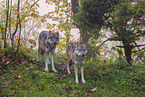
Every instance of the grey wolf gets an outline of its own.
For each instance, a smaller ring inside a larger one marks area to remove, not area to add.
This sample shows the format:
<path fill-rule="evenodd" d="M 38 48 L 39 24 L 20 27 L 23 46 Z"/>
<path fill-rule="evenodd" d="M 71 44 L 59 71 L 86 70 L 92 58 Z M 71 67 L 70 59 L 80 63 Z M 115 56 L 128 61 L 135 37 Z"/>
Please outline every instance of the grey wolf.
<path fill-rule="evenodd" d="M 85 57 L 87 53 L 87 44 L 85 43 L 86 44 L 81 44 L 77 42 L 70 42 L 67 46 L 66 50 L 67 54 L 67 66 L 68 74 L 70 74 L 71 73 L 69 69 L 69 65 L 73 63 L 74 63 L 74 67 L 75 77 L 75 82 L 78 83 L 79 83 L 78 78 L 78 69 L 77 65 L 80 65 L 81 67 L 81 73 L 82 83 L 86 83 L 85 79 L 84 78 L 84 67 Z"/>
<path fill-rule="evenodd" d="M 39 43 L 38 47 L 38 51 L 37 58 L 39 62 L 39 54 L 46 56 L 45 57 L 45 71 L 48 71 L 48 64 L 50 64 L 49 59 L 49 54 L 51 51 L 51 57 L 52 65 L 52 69 L 54 72 L 58 72 L 57 71 L 54 66 L 54 54 L 56 46 L 59 42 L 59 33 L 58 32 L 54 33 L 53 33 L 50 31 L 42 31 L 39 35 L 38 43 Z"/>

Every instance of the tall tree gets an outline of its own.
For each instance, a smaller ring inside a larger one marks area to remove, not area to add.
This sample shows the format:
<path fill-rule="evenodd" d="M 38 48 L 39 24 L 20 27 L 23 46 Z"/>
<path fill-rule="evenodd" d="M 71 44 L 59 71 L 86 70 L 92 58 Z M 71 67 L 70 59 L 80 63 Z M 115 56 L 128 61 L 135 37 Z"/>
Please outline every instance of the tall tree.
<path fill-rule="evenodd" d="M 11 40 L 12 46 L 12 54 L 13 58 L 15 58 L 14 53 L 14 38 L 16 33 L 17 33 L 19 21 L 20 15 L 19 16 L 20 12 L 19 14 L 20 6 L 20 0 L 18 0 L 17 10 L 16 14 L 17 13 L 16 26 L 14 33 L 13 32 Z"/>
<path fill-rule="evenodd" d="M 4 36 L 4 45 L 5 55 L 7 55 L 7 50 L 6 52 L 7 44 L 7 40 L 6 42 L 7 38 L 7 33 L 8 23 L 9 11 L 9 0 L 6 0 L 6 17 L 5 21 L 6 19 L 5 25 L 6 23 L 5 27 Z"/>
<path fill-rule="evenodd" d="M 145 1 L 135 0 L 134 2 L 128 1 L 123 1 L 121 4 L 114 6 L 114 12 L 106 14 L 106 16 L 108 16 L 109 17 L 106 22 L 106 27 L 112 30 L 110 31 L 114 31 L 113 32 L 112 38 L 109 39 L 115 41 L 121 41 L 123 45 L 124 46 L 117 46 L 123 48 L 124 48 L 124 53 L 127 61 L 129 64 L 132 59 L 131 57 L 133 48 L 137 48 L 140 52 L 140 48 L 138 47 L 145 46 L 145 44 L 141 45 L 139 45 L 135 42 L 145 35 L 145 28 L 144 30 L 145 25 L 144 21 L 145 17 Z"/>
<path fill-rule="evenodd" d="M 109 0 L 80 0 L 80 2 L 79 2 L 76 0 L 75 1 L 77 2 L 72 1 L 72 10 L 75 16 L 74 17 L 74 21 L 76 22 L 74 22 L 80 30 L 80 42 L 83 43 L 87 43 L 90 37 L 94 35 L 96 39 L 99 37 L 99 32 L 101 29 L 105 19 L 104 15 L 111 10 L 113 5 L 118 3 L 118 0 L 113 0 L 115 1 Z M 92 51 L 92 48 L 87 48 L 89 49 L 91 53 L 89 54 L 88 55 L 88 56 L 93 57 L 94 57 L 95 53 L 93 49 Z M 73 9 L 76 9 L 74 8 L 78 8 L 77 14 Z M 78 5 L 76 3 L 80 3 L 79 8 Z M 75 5 L 77 6 L 74 6 Z"/>
<path fill-rule="evenodd" d="M 87 42 L 91 35 L 94 35 L 99 36 L 99 32 L 102 27 L 102 26 L 106 26 L 106 27 L 111 29 L 112 32 L 113 30 L 114 38 L 113 36 L 106 40 L 115 41 L 121 41 L 123 45 L 124 46 L 117 46 L 124 48 L 124 52 L 126 57 L 127 62 L 130 63 L 131 59 L 132 49 L 135 47 L 144 46 L 142 45 L 137 45 L 135 40 L 139 39 L 139 37 L 144 35 L 143 27 L 144 25 L 144 6 L 145 4 L 144 3 L 145 1 L 139 0 L 112 0 L 114 1 L 110 0 L 80 0 L 80 4 L 78 13 L 75 16 L 75 22 L 77 26 L 81 29 L 81 41 L 83 42 Z M 106 24 L 107 21 L 107 26 Z M 94 51 L 93 54 L 95 53 Z"/>

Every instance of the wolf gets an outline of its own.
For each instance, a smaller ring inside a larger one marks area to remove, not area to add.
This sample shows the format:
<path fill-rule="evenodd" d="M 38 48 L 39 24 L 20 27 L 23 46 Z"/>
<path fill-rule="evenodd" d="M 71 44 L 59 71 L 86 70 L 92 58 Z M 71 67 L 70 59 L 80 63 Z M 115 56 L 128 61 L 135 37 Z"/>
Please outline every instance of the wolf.
<path fill-rule="evenodd" d="M 83 44 L 81 44 L 77 42 L 70 42 L 67 46 L 66 50 L 67 54 L 67 68 L 68 74 L 71 74 L 69 67 L 70 64 L 74 63 L 75 78 L 75 82 L 78 83 L 79 83 L 78 78 L 78 69 L 77 65 L 80 65 L 81 67 L 81 73 L 82 83 L 86 83 L 85 79 L 84 78 L 84 67 L 85 57 L 87 53 L 87 43 Z"/>
<path fill-rule="evenodd" d="M 56 46 L 59 42 L 59 33 L 58 32 L 54 33 L 51 32 L 53 31 L 43 31 L 39 34 L 38 43 L 39 43 L 38 47 L 38 51 L 37 58 L 39 62 L 39 54 L 46 56 L 45 57 L 45 71 L 48 71 L 48 64 L 50 64 L 49 59 L 49 54 L 51 51 L 51 57 L 52 65 L 52 69 L 54 72 L 58 72 L 57 71 L 54 66 L 54 54 Z"/>

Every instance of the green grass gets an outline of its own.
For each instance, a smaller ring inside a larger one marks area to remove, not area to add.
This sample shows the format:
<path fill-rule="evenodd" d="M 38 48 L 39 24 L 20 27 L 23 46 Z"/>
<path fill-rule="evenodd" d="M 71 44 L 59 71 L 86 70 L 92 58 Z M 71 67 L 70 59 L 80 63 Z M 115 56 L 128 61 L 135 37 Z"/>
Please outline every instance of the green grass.
<path fill-rule="evenodd" d="M 88 82 L 84 84 L 80 80 L 80 84 L 76 84 L 74 79 L 75 75 L 74 76 L 73 66 L 70 67 L 72 73 L 69 75 L 67 75 L 66 65 L 65 67 L 64 63 L 66 62 L 66 55 L 62 55 L 56 54 L 55 62 L 55 66 L 58 71 L 58 73 L 54 73 L 53 71 L 45 72 L 44 69 L 44 65 L 40 65 L 44 63 L 44 59 L 40 61 L 40 63 L 35 62 L 31 58 L 27 58 L 27 60 L 22 58 L 21 59 L 20 61 L 14 60 L 8 63 L 7 65 L 7 69 L 1 70 L 0 71 L 0 96 L 28 97 L 141 97 L 145 96 L 145 92 L 144 94 L 145 88 L 145 69 L 144 64 L 139 64 L 128 67 L 124 64 L 114 63 L 108 59 L 108 60 L 104 61 L 98 60 L 100 59 L 95 60 L 89 59 L 86 60 L 85 71 L 85 80 Z M 36 58 L 36 53 L 35 55 L 31 55 L 35 58 Z M 51 65 L 49 65 L 49 69 L 51 69 Z M 81 79 L 80 77 L 78 78 Z M 80 71 L 79 74 L 80 75 Z"/>

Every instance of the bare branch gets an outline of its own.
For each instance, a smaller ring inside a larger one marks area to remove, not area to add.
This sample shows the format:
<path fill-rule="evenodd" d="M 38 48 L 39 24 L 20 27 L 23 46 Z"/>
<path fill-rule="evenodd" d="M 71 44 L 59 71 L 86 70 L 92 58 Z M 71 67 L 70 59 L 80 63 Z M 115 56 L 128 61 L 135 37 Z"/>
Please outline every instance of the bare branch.
<path fill-rule="evenodd" d="M 118 37 L 111 37 L 107 39 L 101 43 L 98 47 L 102 46 L 105 42 L 110 41 L 120 41 L 122 40 Z"/>
<path fill-rule="evenodd" d="M 145 47 L 139 50 L 132 51 L 133 53 L 141 51 L 145 51 Z"/>
<path fill-rule="evenodd" d="M 39 0 L 38 0 L 32 4 L 31 7 L 32 8 Z"/>
<path fill-rule="evenodd" d="M 17 19 L 16 28 L 13 34 L 12 35 L 13 38 L 16 33 L 18 28 L 19 16 L 20 3 L 20 0 L 18 0 L 18 5 L 17 10 L 18 14 L 17 15 Z"/>

